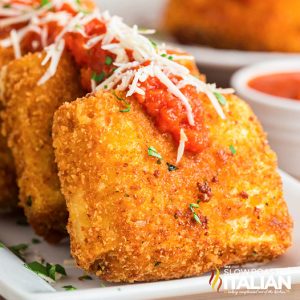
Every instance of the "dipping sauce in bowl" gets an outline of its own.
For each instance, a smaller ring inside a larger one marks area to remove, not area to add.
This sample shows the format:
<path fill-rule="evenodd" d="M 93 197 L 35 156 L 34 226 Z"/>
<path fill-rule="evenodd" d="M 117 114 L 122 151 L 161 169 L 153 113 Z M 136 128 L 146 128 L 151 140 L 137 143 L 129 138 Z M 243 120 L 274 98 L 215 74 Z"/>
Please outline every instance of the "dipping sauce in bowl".
<path fill-rule="evenodd" d="M 275 96 L 283 98 L 287 98 L 300 101 L 300 72 L 292 72 L 288 73 L 278 73 L 259 76 L 252 79 L 248 82 L 249 87 L 258 91 Z"/>

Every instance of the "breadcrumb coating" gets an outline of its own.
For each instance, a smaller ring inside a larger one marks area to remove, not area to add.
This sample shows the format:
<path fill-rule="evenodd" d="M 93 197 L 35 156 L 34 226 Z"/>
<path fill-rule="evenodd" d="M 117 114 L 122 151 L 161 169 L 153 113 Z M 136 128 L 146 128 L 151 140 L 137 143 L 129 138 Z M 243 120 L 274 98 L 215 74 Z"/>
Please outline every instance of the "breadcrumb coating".
<path fill-rule="evenodd" d="M 70 215 L 68 229 L 71 240 L 71 251 L 79 266 L 85 270 L 96 274 L 102 279 L 113 282 L 153 281 L 194 276 L 224 265 L 269 260 L 283 254 L 291 243 L 292 222 L 283 196 L 281 179 L 276 170 L 277 166 L 276 156 L 269 146 L 261 126 L 247 104 L 233 95 L 227 96 L 227 103 L 224 109 L 227 119 L 221 120 L 204 94 L 198 95 L 205 108 L 205 122 L 209 130 L 210 144 L 202 153 L 194 155 L 186 151 L 176 171 L 171 165 L 176 164 L 177 146 L 168 134 L 161 134 L 154 124 L 134 98 L 125 99 L 132 105 L 129 112 L 120 112 L 124 107 L 113 92 L 99 92 L 63 105 L 55 112 L 53 128 L 53 141 L 62 189 Z M 148 147 L 154 147 L 161 156 L 162 160 L 148 155 Z M 117 91 L 119 97 L 126 97 Z M 193 213 L 197 215 L 199 224 Z"/>
<path fill-rule="evenodd" d="M 0 194 L 0 212 L 10 210 L 16 207 L 18 190 L 17 188 L 15 170 L 14 164 L 11 152 L 7 145 L 6 139 L 0 133 L 0 189 L 1 193 Z M 12 48 L 4 48 L 0 47 L 0 69 L 8 63 L 14 59 L 14 54 Z M 2 109 L 1 104 L 0 109 Z M 0 124 L 1 127 L 1 121 Z"/>
<path fill-rule="evenodd" d="M 20 204 L 24 209 L 29 222 L 37 233 L 50 242 L 56 242 L 66 235 L 67 212 L 64 199 L 60 191 L 60 186 L 53 152 L 51 132 L 54 111 L 64 102 L 72 100 L 81 95 L 78 72 L 72 60 L 67 53 L 63 55 L 55 75 L 43 85 L 38 87 L 37 83 L 48 67 L 41 65 L 44 54 L 37 53 L 27 55 L 8 64 L 2 71 L 2 101 L 5 109 L 2 114 L 3 124 L 3 134 L 8 138 L 8 146 L 12 151 L 16 166 L 20 196 Z"/>
<path fill-rule="evenodd" d="M 297 0 L 266 0 L 262 1 L 252 0 L 191 0 L 187 1 L 175 0 L 169 0 L 166 10 L 164 21 L 165 28 L 182 42 L 187 43 L 205 44 L 214 47 L 246 50 L 263 51 L 300 52 L 300 2 Z"/>

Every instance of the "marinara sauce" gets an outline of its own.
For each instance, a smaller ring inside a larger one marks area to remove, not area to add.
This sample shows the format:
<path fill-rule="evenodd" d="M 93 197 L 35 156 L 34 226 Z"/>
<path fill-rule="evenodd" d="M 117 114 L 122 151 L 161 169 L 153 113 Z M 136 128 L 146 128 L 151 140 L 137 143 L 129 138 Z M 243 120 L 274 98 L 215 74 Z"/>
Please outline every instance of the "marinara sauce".
<path fill-rule="evenodd" d="M 291 72 L 287 73 L 279 73 L 266 75 L 257 77 L 249 81 L 248 85 L 252 88 L 258 91 L 275 96 L 283 98 L 287 98 L 296 100 L 300 100 L 300 72 Z"/>

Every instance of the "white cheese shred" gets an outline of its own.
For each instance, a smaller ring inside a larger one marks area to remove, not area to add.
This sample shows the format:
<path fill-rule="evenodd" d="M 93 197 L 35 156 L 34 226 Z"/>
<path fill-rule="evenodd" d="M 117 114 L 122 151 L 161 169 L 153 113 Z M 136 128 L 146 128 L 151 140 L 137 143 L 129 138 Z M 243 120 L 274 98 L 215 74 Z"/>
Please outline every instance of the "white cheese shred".
<path fill-rule="evenodd" d="M 184 154 L 185 147 L 185 143 L 189 140 L 188 139 L 184 131 L 185 130 L 181 128 L 180 131 L 180 140 L 178 149 L 177 153 L 177 157 L 176 164 L 178 164 L 181 160 Z"/>
<path fill-rule="evenodd" d="M 43 61 L 42 60 L 42 65 L 46 65 L 50 60 L 50 64 L 46 72 L 40 79 L 37 84 L 42 85 L 52 77 L 56 72 L 60 59 L 65 47 L 65 43 L 64 39 L 62 39 L 57 43 L 59 44 L 53 44 L 45 48 L 46 54 L 46 55 Z"/>
<path fill-rule="evenodd" d="M 10 34 L 13 47 L 15 58 L 17 59 L 21 57 L 21 50 L 19 38 L 16 30 L 14 29 L 12 29 Z"/>

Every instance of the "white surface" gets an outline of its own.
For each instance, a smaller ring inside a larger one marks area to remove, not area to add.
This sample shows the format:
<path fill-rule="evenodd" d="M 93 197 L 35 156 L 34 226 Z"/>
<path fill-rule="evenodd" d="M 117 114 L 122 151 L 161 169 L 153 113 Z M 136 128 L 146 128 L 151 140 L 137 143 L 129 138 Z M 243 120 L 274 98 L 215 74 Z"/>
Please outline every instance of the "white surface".
<path fill-rule="evenodd" d="M 184 299 L 188 296 L 194 295 L 196 299 L 202 299 L 203 293 L 210 293 L 213 299 L 229 296 L 225 294 L 217 294 L 213 292 L 209 284 L 209 275 L 204 275 L 199 277 L 161 282 L 126 285 L 113 285 L 106 283 L 104 288 L 100 286 L 99 280 L 95 278 L 91 281 L 79 281 L 78 277 L 82 275 L 82 271 L 74 267 L 66 267 L 68 277 L 58 281 L 52 286 L 49 285 L 23 266 L 23 262 L 18 259 L 7 250 L 2 248 L 0 251 L 0 294 L 9 300 L 46 300 L 50 299 L 61 300 L 74 299 L 78 300 L 121 299 L 127 300 L 159 299 L 177 297 Z M 277 274 L 291 275 L 293 284 L 300 284 L 300 203 L 299 199 L 300 191 L 300 183 L 287 175 L 283 174 L 285 196 L 291 213 L 295 222 L 293 246 L 289 249 L 287 253 L 278 259 L 265 265 L 257 265 L 262 269 L 277 268 Z M 11 217 L 1 217 L 0 222 L 0 240 L 9 246 L 21 243 L 29 243 L 34 236 L 30 227 L 23 227 L 16 224 L 16 220 Z M 31 245 L 29 252 L 26 257 L 28 261 L 36 260 L 36 257 L 41 256 L 47 261 L 51 263 L 58 263 L 63 264 L 64 259 L 70 259 L 69 247 L 67 242 L 57 246 L 51 246 L 43 242 L 41 244 Z M 76 291 L 65 291 L 60 287 L 71 284 L 79 289 Z M 228 275 L 222 274 L 223 279 Z M 258 294 L 256 298 L 261 297 Z"/>
<path fill-rule="evenodd" d="M 280 167 L 296 177 L 300 179 L 300 102 L 289 99 L 284 99 L 256 91 L 248 86 L 249 80 L 258 76 L 275 73 L 288 72 L 300 72 L 300 59 L 277 61 L 262 63 L 241 69 L 234 75 L 231 82 L 238 95 L 239 95 L 249 103 L 257 115 L 267 133 L 271 145 L 278 155 Z"/>

